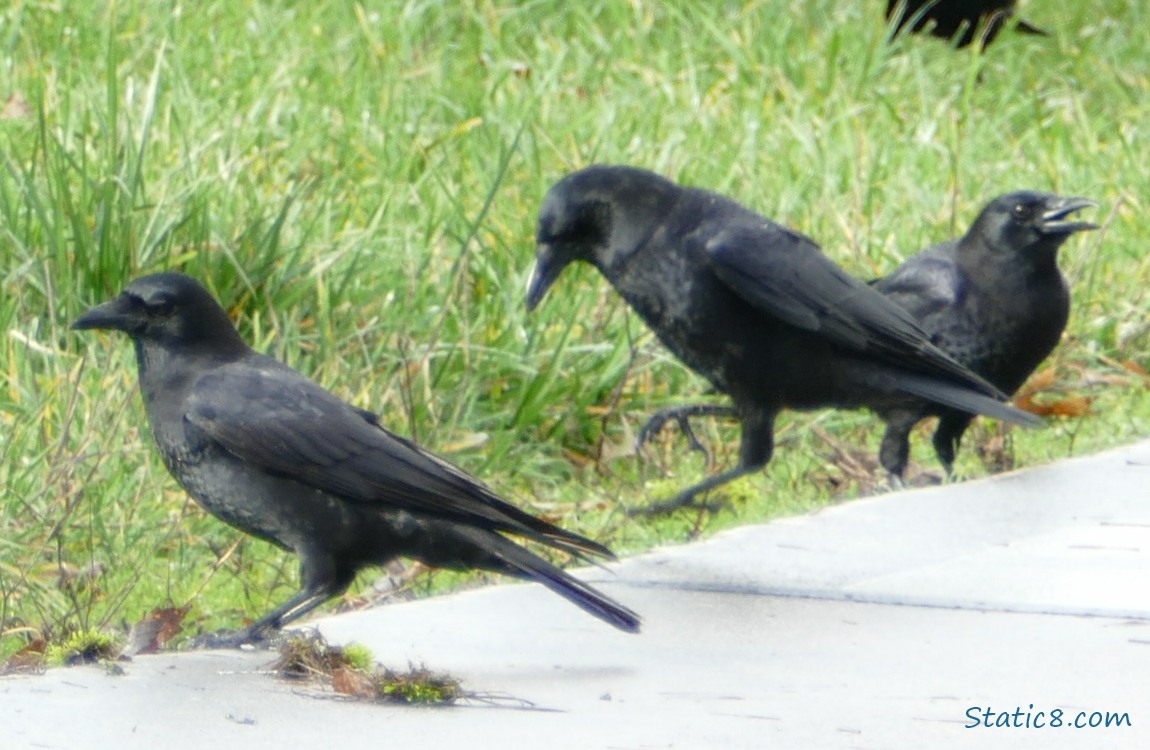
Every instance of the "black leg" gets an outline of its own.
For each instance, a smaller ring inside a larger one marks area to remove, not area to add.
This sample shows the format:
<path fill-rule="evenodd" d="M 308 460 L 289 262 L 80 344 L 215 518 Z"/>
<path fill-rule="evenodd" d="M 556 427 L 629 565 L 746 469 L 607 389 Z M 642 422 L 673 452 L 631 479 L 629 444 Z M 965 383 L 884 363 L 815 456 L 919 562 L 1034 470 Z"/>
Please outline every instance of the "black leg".
<path fill-rule="evenodd" d="M 322 605 L 335 594 L 326 588 L 316 591 L 303 590 L 299 593 L 274 610 L 250 625 L 247 629 L 248 633 L 257 640 L 270 631 L 275 631 L 300 618 Z"/>
<path fill-rule="evenodd" d="M 203 636 L 196 640 L 196 646 L 210 648 L 233 648 L 270 639 L 285 626 L 314 610 L 333 597 L 345 591 L 354 579 L 356 571 L 354 566 L 345 568 L 337 566 L 336 561 L 326 552 L 315 550 L 299 551 L 301 559 L 301 576 L 304 586 L 303 590 L 247 627 L 233 633 L 222 633 Z"/>
<path fill-rule="evenodd" d="M 886 429 L 882 439 L 879 454 L 880 463 L 888 473 L 892 486 L 901 486 L 909 460 L 909 435 L 914 426 L 922 417 L 922 413 L 903 411 L 884 412 L 880 415 L 886 423 Z"/>
<path fill-rule="evenodd" d="M 741 477 L 758 471 L 769 463 L 773 453 L 773 425 L 775 414 L 755 412 L 742 414 L 743 422 L 739 462 L 736 467 L 708 478 L 680 492 L 671 498 L 642 508 L 628 509 L 627 516 L 653 516 L 664 515 L 679 509 L 690 507 L 713 511 L 721 508 L 723 503 L 696 503 L 695 498 Z M 735 414 L 734 408 L 729 407 L 710 406 L 703 414 Z"/>
<path fill-rule="evenodd" d="M 192 640 L 192 648 L 223 649 L 231 649 L 273 640 L 283 626 L 299 618 L 318 607 L 331 598 L 334 594 L 326 590 L 311 592 L 304 590 L 276 609 L 245 628 L 233 631 L 222 631 L 200 635 Z"/>
<path fill-rule="evenodd" d="M 682 508 L 697 508 L 703 510 L 714 511 L 723 508 L 722 502 L 700 503 L 694 502 L 697 496 L 719 487 L 745 475 L 755 472 L 761 467 L 744 467 L 740 466 L 710 477 L 680 492 L 668 500 L 657 502 L 641 508 L 632 508 L 627 510 L 627 515 L 632 517 L 639 516 L 656 516 L 665 515 Z"/>
<path fill-rule="evenodd" d="M 949 477 L 953 471 L 953 465 L 962 436 L 973 419 L 972 415 L 960 412 L 947 412 L 940 417 L 939 423 L 932 440 L 936 454 Z"/>

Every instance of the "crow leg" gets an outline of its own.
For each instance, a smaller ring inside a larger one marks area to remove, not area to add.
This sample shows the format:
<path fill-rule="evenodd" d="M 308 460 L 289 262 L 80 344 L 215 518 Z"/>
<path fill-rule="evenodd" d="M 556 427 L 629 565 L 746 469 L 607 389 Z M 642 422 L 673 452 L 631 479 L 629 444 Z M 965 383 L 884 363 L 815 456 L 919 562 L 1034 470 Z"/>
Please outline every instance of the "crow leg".
<path fill-rule="evenodd" d="M 202 634 L 192 640 L 193 648 L 222 649 L 232 649 L 244 646 L 273 640 L 283 626 L 301 617 L 324 603 L 340 591 L 319 590 L 311 591 L 305 589 L 271 612 L 248 626 L 237 630 L 223 630 L 218 632 Z"/>
<path fill-rule="evenodd" d="M 720 502 L 699 503 L 694 500 L 698 496 L 743 476 L 754 472 L 762 467 L 757 466 L 747 467 L 739 466 L 735 468 L 710 477 L 680 492 L 668 500 L 657 502 L 641 508 L 632 508 L 627 510 L 627 515 L 633 517 L 638 516 L 653 517 L 667 514 L 682 508 L 694 508 L 711 511 L 716 511 L 724 507 L 724 503 Z"/>
<path fill-rule="evenodd" d="M 932 440 L 935 452 L 949 477 L 953 471 L 953 465 L 962 436 L 973 420 L 973 415 L 960 412 L 946 412 L 940 418 L 939 423 Z"/>
<path fill-rule="evenodd" d="M 915 412 L 899 411 L 881 415 L 886 423 L 886 430 L 881 442 L 879 457 L 880 463 L 887 472 L 893 486 L 901 486 L 909 458 L 909 433 L 922 416 Z"/>
<path fill-rule="evenodd" d="M 759 471 L 769 462 L 773 452 L 773 423 L 775 414 L 743 414 L 743 427 L 739 462 L 736 467 L 708 478 L 680 492 L 668 500 L 655 503 L 647 507 L 627 510 L 627 516 L 655 516 L 664 515 L 679 509 L 690 507 L 713 511 L 721 508 L 724 503 L 696 503 L 695 498 L 743 476 Z M 736 413 L 732 408 L 728 413 Z M 715 409 L 725 407 L 711 407 Z"/>
<path fill-rule="evenodd" d="M 338 593 L 327 589 L 312 591 L 305 589 L 285 602 L 277 608 L 255 622 L 246 629 L 252 640 L 260 640 L 266 632 L 279 629 L 313 611 Z"/>
<path fill-rule="evenodd" d="M 735 416 L 735 410 L 732 406 L 701 404 L 672 407 L 661 410 L 652 415 L 641 429 L 638 436 L 636 448 L 641 450 L 668 422 L 674 421 L 687 439 L 690 448 L 704 454 L 709 465 L 711 457 L 707 449 L 698 439 L 689 421 L 691 417 L 702 416 Z"/>
<path fill-rule="evenodd" d="M 311 550 L 300 550 L 303 590 L 269 613 L 253 623 L 243 631 L 249 641 L 257 641 L 263 639 L 269 631 L 275 631 L 311 612 L 333 597 L 339 595 L 349 587 L 358 571 L 355 565 L 340 565 L 330 553 Z"/>

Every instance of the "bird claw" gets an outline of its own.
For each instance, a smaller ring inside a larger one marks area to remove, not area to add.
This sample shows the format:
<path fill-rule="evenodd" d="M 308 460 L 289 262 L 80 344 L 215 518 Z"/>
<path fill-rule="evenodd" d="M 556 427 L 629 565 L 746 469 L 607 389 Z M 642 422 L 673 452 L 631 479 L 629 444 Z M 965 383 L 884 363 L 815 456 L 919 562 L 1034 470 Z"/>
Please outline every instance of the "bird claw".
<path fill-rule="evenodd" d="M 641 449 L 670 422 L 674 422 L 687 440 L 690 449 L 702 453 L 709 467 L 711 464 L 712 458 L 709 450 L 699 439 L 690 422 L 692 416 L 728 416 L 733 412 L 730 407 L 704 404 L 672 407 L 661 410 L 650 417 L 640 430 L 636 443 L 637 451 Z"/>
<path fill-rule="evenodd" d="M 689 416 L 685 414 L 675 413 L 677 409 L 669 409 L 657 413 L 650 418 L 641 429 L 638 436 L 636 448 L 640 450 L 648 443 L 670 422 L 675 422 L 681 432 L 687 439 L 689 448 L 702 453 L 709 465 L 711 457 L 708 450 L 699 440 L 690 423 Z"/>

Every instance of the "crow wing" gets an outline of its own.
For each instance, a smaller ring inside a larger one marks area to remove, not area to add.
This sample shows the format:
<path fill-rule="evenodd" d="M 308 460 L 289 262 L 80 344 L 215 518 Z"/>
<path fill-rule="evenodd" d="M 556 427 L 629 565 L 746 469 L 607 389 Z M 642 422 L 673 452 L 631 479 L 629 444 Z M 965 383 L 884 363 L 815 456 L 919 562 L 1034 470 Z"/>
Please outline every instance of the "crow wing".
<path fill-rule="evenodd" d="M 374 503 L 469 524 L 476 527 L 522 535 L 578 555 L 613 556 L 606 547 L 537 518 L 507 503 L 465 471 L 381 427 L 373 414 L 353 407 L 277 360 L 259 355 L 219 367 L 199 379 L 188 400 L 185 419 L 242 461 L 353 502 Z"/>
<path fill-rule="evenodd" d="M 953 243 L 927 249 L 909 259 L 887 276 L 871 282 L 872 287 L 909 312 L 916 320 L 925 321 L 934 316 L 954 308 L 962 300 L 964 283 L 962 274 L 953 256 Z"/>
<path fill-rule="evenodd" d="M 812 239 L 760 218 L 753 224 L 728 223 L 705 244 L 711 268 L 719 279 L 759 311 L 802 329 L 820 334 L 841 348 L 861 354 L 875 369 L 871 376 L 888 378 L 900 390 L 971 413 L 980 413 L 1023 424 L 1039 423 L 1038 419 L 1001 402 L 1005 397 L 997 389 L 935 347 L 910 313 L 871 287 L 846 273 L 823 255 Z"/>
<path fill-rule="evenodd" d="M 723 227 L 705 245 L 713 273 L 737 294 L 762 312 L 799 328 L 821 334 L 840 347 L 872 356 L 877 362 L 966 384 L 969 388 L 996 397 L 1002 397 L 998 390 L 932 345 L 927 336 L 910 313 L 869 286 L 851 276 L 826 258 L 811 239 L 762 219 L 764 224 Z"/>

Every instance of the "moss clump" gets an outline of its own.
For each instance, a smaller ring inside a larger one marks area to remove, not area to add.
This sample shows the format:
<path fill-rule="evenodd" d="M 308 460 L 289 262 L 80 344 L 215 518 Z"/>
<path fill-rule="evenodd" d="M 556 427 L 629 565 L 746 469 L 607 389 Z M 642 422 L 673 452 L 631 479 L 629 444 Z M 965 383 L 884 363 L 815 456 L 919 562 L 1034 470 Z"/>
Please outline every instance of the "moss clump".
<path fill-rule="evenodd" d="M 422 667 L 413 667 L 403 673 L 384 668 L 374 663 L 371 650 L 360 644 L 350 644 L 346 647 L 332 646 L 318 633 L 289 637 L 281 647 L 280 657 L 272 668 L 281 675 L 290 679 L 312 679 L 331 686 L 337 693 L 361 699 L 391 703 L 430 705 L 451 704 L 466 695 L 458 681 L 448 676 L 434 673 Z"/>
<path fill-rule="evenodd" d="M 62 643 L 49 645 L 45 652 L 45 661 L 49 667 L 96 663 L 105 660 L 115 659 L 118 655 L 117 641 L 114 636 L 93 630 L 75 632 Z"/>
<path fill-rule="evenodd" d="M 464 695 L 459 681 L 445 675 L 435 674 L 421 667 L 400 673 L 385 669 L 376 672 L 374 681 L 377 685 L 380 699 L 389 702 L 428 705 L 451 704 Z"/>
<path fill-rule="evenodd" d="M 371 650 L 367 647 L 358 643 L 351 643 L 343 647 L 343 655 L 349 667 L 366 673 L 371 671 L 374 666 L 374 656 Z"/>

